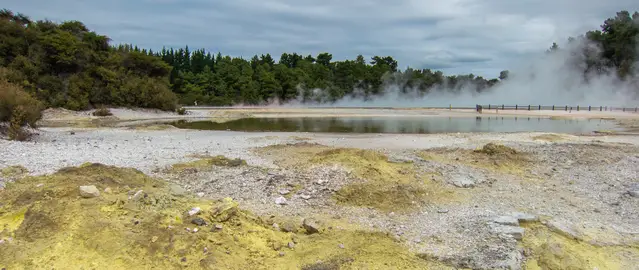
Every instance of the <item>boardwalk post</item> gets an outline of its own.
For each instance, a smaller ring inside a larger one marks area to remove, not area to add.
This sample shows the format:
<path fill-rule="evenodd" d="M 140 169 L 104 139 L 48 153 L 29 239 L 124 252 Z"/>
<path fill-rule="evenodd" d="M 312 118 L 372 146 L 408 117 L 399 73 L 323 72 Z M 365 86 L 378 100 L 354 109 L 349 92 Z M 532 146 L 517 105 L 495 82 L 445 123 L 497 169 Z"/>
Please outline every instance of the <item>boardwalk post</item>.
<path fill-rule="evenodd" d="M 504 110 L 504 104 L 502 104 L 502 110 Z"/>
<path fill-rule="evenodd" d="M 528 105 L 528 111 L 530 111 L 531 105 Z"/>
<path fill-rule="evenodd" d="M 489 111 L 491 109 L 491 105 L 489 103 L 488 107 Z"/>
<path fill-rule="evenodd" d="M 515 105 L 515 110 L 518 110 L 518 105 Z"/>
<path fill-rule="evenodd" d="M 566 104 L 565 109 L 565 111 L 568 111 L 568 106 Z"/>
<path fill-rule="evenodd" d="M 600 111 L 604 110 L 603 109 L 603 106 L 600 106 Z"/>
<path fill-rule="evenodd" d="M 624 108 L 623 106 L 622 111 L 625 112 L 625 107 Z"/>
<path fill-rule="evenodd" d="M 449 110 L 452 110 L 452 104 L 449 105 Z"/>
<path fill-rule="evenodd" d="M 591 106 L 589 104 L 588 109 L 588 111 L 591 111 Z"/>
<path fill-rule="evenodd" d="M 577 111 L 579 111 L 579 107 L 580 108 L 578 104 L 577 106 Z"/>
<path fill-rule="evenodd" d="M 541 105 L 539 105 L 538 108 L 538 110 L 541 110 Z"/>
<path fill-rule="evenodd" d="M 555 105 L 553 105 L 552 108 L 553 112 L 555 109 Z"/>

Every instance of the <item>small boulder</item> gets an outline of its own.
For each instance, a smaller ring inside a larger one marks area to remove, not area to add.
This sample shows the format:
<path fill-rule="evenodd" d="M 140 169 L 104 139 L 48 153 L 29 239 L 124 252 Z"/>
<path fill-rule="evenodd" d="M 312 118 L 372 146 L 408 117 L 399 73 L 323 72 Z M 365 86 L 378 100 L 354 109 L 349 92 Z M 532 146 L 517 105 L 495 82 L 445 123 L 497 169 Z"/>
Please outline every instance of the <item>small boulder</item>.
<path fill-rule="evenodd" d="M 518 219 L 512 216 L 501 216 L 493 220 L 495 223 L 503 225 L 515 226 L 519 226 L 519 222 Z"/>
<path fill-rule="evenodd" d="M 281 196 L 275 199 L 275 203 L 278 205 L 286 205 L 287 203 L 287 202 L 286 198 L 285 198 Z"/>
<path fill-rule="evenodd" d="M 305 200 L 307 200 L 311 199 L 311 196 L 306 194 L 304 194 L 300 195 L 301 198 Z"/>
<path fill-rule="evenodd" d="M 639 198 L 639 183 L 635 183 L 631 184 L 629 189 L 628 192 L 629 195 L 636 198 Z"/>
<path fill-rule="evenodd" d="M 286 189 L 281 189 L 278 191 L 280 195 L 286 195 L 290 193 L 290 190 Z"/>
<path fill-rule="evenodd" d="M 537 216 L 529 214 L 518 212 L 516 212 L 511 215 L 515 218 L 520 222 L 534 222 L 539 221 L 539 218 Z"/>
<path fill-rule="evenodd" d="M 239 211 L 238 206 L 239 204 L 231 198 L 227 197 L 222 200 L 222 203 L 211 209 L 210 213 L 213 221 L 224 222 L 230 219 L 236 215 Z"/>
<path fill-rule="evenodd" d="M 192 223 L 199 226 L 205 226 L 207 223 L 203 218 L 197 217 L 193 219 L 192 218 L 191 223 Z"/>
<path fill-rule="evenodd" d="M 288 248 L 293 249 L 295 247 L 295 243 L 291 242 L 288 243 Z"/>
<path fill-rule="evenodd" d="M 144 191 L 142 190 L 138 190 L 134 195 L 129 198 L 130 199 L 136 201 L 142 198 L 143 196 L 144 198 Z"/>
<path fill-rule="evenodd" d="M 317 221 L 313 219 L 307 218 L 303 220 L 303 226 L 304 228 L 307 232 L 309 234 L 319 233 L 320 231 L 320 227 Z"/>
<path fill-rule="evenodd" d="M 281 227 L 280 227 L 282 231 L 287 232 L 297 233 L 298 229 L 298 227 L 295 223 L 290 221 L 287 221 L 283 223 Z"/>
<path fill-rule="evenodd" d="M 201 209 L 200 207 L 196 207 L 192 208 L 192 209 L 188 211 L 189 216 L 191 216 L 195 215 L 199 213 Z"/>
<path fill-rule="evenodd" d="M 92 185 L 88 186 L 80 186 L 79 188 L 81 197 L 86 198 L 91 198 L 98 197 L 100 194 L 99 190 L 94 186 Z"/>
<path fill-rule="evenodd" d="M 524 236 L 525 229 L 520 227 L 514 226 L 498 226 L 493 229 L 495 233 L 503 235 L 507 235 L 511 236 L 515 239 L 519 240 L 523 239 L 523 234 Z"/>

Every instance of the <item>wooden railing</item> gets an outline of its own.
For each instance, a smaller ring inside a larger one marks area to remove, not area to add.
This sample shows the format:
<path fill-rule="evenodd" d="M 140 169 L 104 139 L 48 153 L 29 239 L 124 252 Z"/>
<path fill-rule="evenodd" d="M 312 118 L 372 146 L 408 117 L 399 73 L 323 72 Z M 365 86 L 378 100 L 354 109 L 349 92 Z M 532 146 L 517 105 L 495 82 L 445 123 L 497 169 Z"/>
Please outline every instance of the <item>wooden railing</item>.
<path fill-rule="evenodd" d="M 639 112 L 639 107 L 620 107 L 598 106 L 582 106 L 578 105 L 574 106 L 564 105 L 563 106 L 557 105 L 548 106 L 536 105 L 477 105 L 476 110 L 480 113 L 482 109 L 495 110 L 526 110 L 530 111 L 535 110 L 542 110 L 565 111 L 612 111 L 635 112 Z"/>

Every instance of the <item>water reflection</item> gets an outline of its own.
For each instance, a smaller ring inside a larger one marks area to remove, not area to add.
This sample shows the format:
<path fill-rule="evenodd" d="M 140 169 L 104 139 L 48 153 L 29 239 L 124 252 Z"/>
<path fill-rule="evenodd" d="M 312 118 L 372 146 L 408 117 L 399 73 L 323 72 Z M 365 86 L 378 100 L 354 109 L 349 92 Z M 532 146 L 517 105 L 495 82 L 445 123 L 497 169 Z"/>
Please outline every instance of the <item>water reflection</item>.
<path fill-rule="evenodd" d="M 307 117 L 305 118 L 246 118 L 223 123 L 217 123 L 209 121 L 201 121 L 189 122 L 184 120 L 172 123 L 175 127 L 187 129 L 212 130 L 225 130 L 255 132 L 280 131 L 289 132 L 319 132 L 342 133 L 418 133 L 422 134 L 433 133 L 466 132 L 522 132 L 526 131 L 574 133 L 582 133 L 605 129 L 616 129 L 615 124 L 609 121 L 598 119 L 557 119 L 522 117 L 429 117 L 332 117 Z"/>

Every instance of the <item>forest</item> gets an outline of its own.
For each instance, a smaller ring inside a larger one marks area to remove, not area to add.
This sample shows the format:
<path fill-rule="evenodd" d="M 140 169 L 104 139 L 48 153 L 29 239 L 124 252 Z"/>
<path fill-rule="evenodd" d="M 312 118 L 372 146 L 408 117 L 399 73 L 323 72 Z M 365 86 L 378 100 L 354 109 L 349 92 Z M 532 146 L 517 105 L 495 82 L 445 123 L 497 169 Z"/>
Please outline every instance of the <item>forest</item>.
<path fill-rule="evenodd" d="M 53 22 L 48 20 L 33 21 L 28 16 L 5 9 L 0 11 L 0 122 L 7 122 L 20 103 L 23 111 L 53 107 L 81 110 L 105 106 L 117 106 L 151 108 L 174 110 L 180 105 L 208 105 L 227 106 L 240 104 L 253 105 L 275 102 L 285 103 L 294 100 L 298 102 L 329 103 L 347 96 L 357 96 L 364 99 L 383 94 L 389 84 L 396 86 L 403 92 L 422 95 L 432 91 L 486 91 L 508 78 L 509 73 L 506 69 L 495 78 L 489 79 L 471 74 L 446 76 L 440 71 L 410 68 L 399 70 L 397 61 L 391 56 L 374 56 L 368 59 L 359 54 L 354 60 L 336 60 L 327 52 L 304 56 L 297 53 L 283 53 L 277 60 L 268 53 L 245 58 L 214 53 L 200 49 L 192 50 L 187 46 L 183 48 L 166 48 L 156 51 L 127 44 L 112 44 L 108 37 L 94 32 L 78 21 Z M 587 40 L 591 46 L 583 46 L 572 52 L 584 74 L 615 72 L 620 78 L 635 80 L 639 31 L 639 14 L 620 11 L 613 17 L 605 20 L 599 29 L 588 32 L 569 41 Z M 37 119 L 37 114 L 22 113 L 31 116 L 17 122 L 21 124 L 32 123 L 31 119 Z M 547 52 L 561 50 L 556 43 Z"/>

